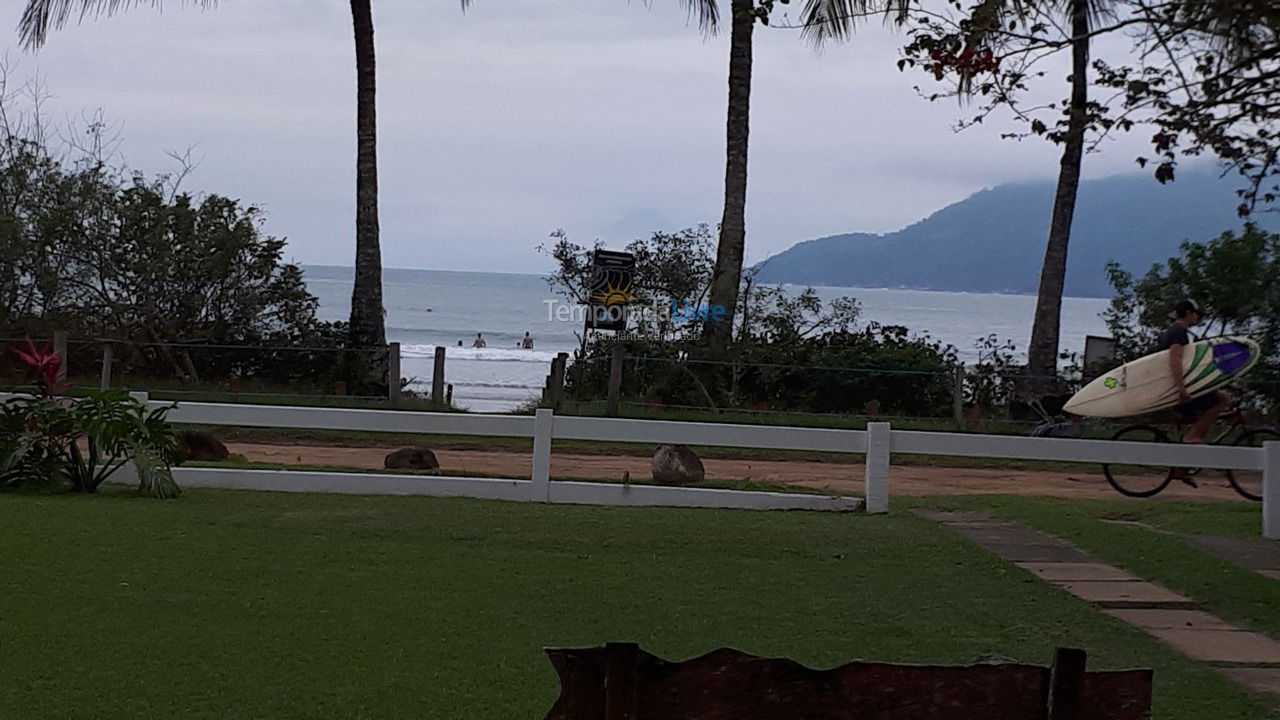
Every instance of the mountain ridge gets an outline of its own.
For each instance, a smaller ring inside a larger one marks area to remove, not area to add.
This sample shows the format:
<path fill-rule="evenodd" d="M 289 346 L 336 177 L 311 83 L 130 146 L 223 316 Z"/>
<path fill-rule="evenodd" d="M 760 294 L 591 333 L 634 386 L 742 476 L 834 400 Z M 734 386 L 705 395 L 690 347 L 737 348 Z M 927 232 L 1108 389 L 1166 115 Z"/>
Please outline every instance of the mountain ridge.
<path fill-rule="evenodd" d="M 859 231 L 804 240 L 756 265 L 758 282 L 853 287 L 874 287 L 992 293 L 1033 294 L 1037 292 L 1055 186 L 1052 181 L 1027 181 L 999 185 L 979 191 L 897 231 L 878 234 Z M 1175 181 L 1163 186 L 1144 174 L 1115 175 L 1081 182 L 1069 251 L 1065 295 L 1081 297 L 1109 297 L 1112 293 L 1104 272 L 1107 261 L 1114 260 L 1136 275 L 1176 254 L 1182 241 L 1206 241 L 1228 230 L 1239 230 L 1245 222 L 1236 215 L 1238 177 L 1221 178 L 1207 169 L 1183 171 Z M 1258 213 L 1250 219 L 1271 232 L 1280 229 L 1280 218 L 1274 213 Z"/>

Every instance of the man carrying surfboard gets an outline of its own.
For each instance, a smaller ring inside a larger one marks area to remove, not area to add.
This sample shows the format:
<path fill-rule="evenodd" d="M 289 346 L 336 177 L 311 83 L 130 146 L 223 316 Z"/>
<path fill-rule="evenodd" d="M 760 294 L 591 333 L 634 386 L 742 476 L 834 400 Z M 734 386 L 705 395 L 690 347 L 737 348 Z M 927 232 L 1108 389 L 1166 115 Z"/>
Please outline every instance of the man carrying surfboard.
<path fill-rule="evenodd" d="M 1193 300 L 1186 299 L 1178 302 L 1174 309 L 1175 320 L 1162 335 L 1157 346 L 1157 351 L 1167 350 L 1170 373 L 1175 381 L 1180 402 L 1173 408 L 1184 421 L 1191 422 L 1191 427 L 1182 439 L 1186 443 L 1204 443 L 1213 422 L 1231 402 L 1231 395 L 1218 389 L 1193 399 L 1186 386 L 1184 374 L 1184 349 L 1192 343 L 1189 328 L 1199 322 L 1201 313 L 1199 305 Z"/>

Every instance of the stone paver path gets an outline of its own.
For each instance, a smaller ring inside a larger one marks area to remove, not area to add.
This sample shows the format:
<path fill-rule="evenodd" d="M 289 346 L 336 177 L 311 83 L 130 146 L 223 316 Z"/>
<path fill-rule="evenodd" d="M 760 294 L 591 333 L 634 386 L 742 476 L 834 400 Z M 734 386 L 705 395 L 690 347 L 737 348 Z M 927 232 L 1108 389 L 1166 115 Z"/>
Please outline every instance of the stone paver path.
<path fill-rule="evenodd" d="M 1116 568 L 1062 540 L 1022 524 L 972 512 L 919 511 L 919 515 L 949 526 L 990 552 L 1098 607 L 1103 612 L 1141 629 L 1189 657 L 1210 664 L 1241 685 L 1255 691 L 1280 695 L 1280 642 L 1262 633 L 1244 630 L 1204 611 L 1197 603 L 1166 588 Z M 1220 545 L 1234 561 L 1246 565 L 1246 558 L 1268 566 L 1272 558 L 1264 548 L 1247 553 L 1233 543 Z"/>
<path fill-rule="evenodd" d="M 1239 538 L 1208 536 L 1181 536 L 1185 541 L 1221 558 L 1257 572 L 1275 580 L 1280 580 L 1280 543 L 1260 538 Z"/>

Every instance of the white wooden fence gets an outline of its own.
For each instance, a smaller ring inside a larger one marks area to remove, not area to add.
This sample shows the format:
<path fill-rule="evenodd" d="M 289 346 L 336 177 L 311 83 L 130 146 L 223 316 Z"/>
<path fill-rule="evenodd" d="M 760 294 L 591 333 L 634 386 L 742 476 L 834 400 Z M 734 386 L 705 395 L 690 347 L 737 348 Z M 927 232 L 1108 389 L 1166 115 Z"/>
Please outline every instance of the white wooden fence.
<path fill-rule="evenodd" d="M 1263 536 L 1280 540 L 1280 441 L 1261 448 L 1188 445 L 893 430 L 888 423 L 870 423 L 866 431 L 667 421 L 556 416 L 549 410 L 539 409 L 534 417 L 353 409 L 182 402 L 168 414 L 171 421 L 185 424 L 533 438 L 530 480 L 329 472 L 276 471 L 214 468 L 177 468 L 175 474 L 179 484 L 268 490 L 439 495 L 563 503 L 773 509 L 852 510 L 862 506 L 870 513 L 887 512 L 891 483 L 891 457 L 897 453 L 954 456 L 1264 471 Z M 735 447 L 865 454 L 865 504 L 857 498 L 628 484 L 552 481 L 549 474 L 553 440 L 574 440 Z M 172 404 L 164 401 L 149 401 L 153 408 Z"/>
<path fill-rule="evenodd" d="M 417 490 L 433 494 L 572 503 L 845 510 L 856 508 L 856 499 L 815 496 L 652 486 L 550 481 L 550 460 L 553 440 L 573 440 L 736 447 L 865 454 L 865 510 L 876 514 L 888 510 L 892 455 L 913 454 L 1205 468 L 1265 471 L 1263 529 L 1265 537 L 1280 538 L 1280 442 L 1261 448 L 1167 444 L 892 430 L 888 423 L 870 423 L 866 431 L 686 422 L 557 416 L 547 409 L 539 410 L 534 417 L 198 403 L 182 403 L 168 416 L 175 422 L 196 424 L 353 430 L 534 438 L 530 481 L 465 478 L 428 478 L 387 475 L 361 477 L 361 486 L 375 492 L 374 482 L 389 492 Z M 351 479 L 351 474 L 313 473 L 305 480 L 300 473 L 260 471 L 180 469 L 186 484 L 226 483 L 226 474 L 240 473 L 235 487 L 263 486 L 325 489 Z"/>
<path fill-rule="evenodd" d="M 859 439 L 863 432 L 684 423 L 557 417 L 549 410 L 539 410 L 534 417 L 518 416 L 180 402 L 167 416 L 174 423 L 210 425 L 533 438 L 530 480 L 359 473 L 279 471 L 212 468 L 176 468 L 174 474 L 180 485 L 292 491 L 340 492 L 370 494 L 413 494 L 581 504 L 848 511 L 862 507 L 862 499 L 808 494 L 743 491 L 634 484 L 555 481 L 549 479 L 552 441 L 573 439 L 823 450 L 856 453 L 865 451 Z M 166 402 L 150 401 L 152 407 L 166 406 Z"/>

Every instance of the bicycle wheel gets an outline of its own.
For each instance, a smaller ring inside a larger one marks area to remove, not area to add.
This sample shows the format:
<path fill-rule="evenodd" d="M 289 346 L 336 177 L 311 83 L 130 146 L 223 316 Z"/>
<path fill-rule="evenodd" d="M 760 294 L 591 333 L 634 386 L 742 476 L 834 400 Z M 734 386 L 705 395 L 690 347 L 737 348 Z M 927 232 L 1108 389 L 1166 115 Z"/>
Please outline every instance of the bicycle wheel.
<path fill-rule="evenodd" d="M 1225 474 L 1232 487 L 1244 498 L 1255 501 L 1262 501 L 1263 474 L 1262 470 L 1226 470 Z M 1255 429 L 1245 433 L 1233 443 L 1238 446 L 1261 447 L 1265 442 L 1280 441 L 1280 432 L 1272 429 Z"/>
<path fill-rule="evenodd" d="M 1139 465 L 1103 464 L 1103 472 L 1108 482 L 1121 494 L 1132 497 L 1148 497 L 1153 496 L 1165 489 L 1172 480 L 1172 469 Z M 1134 425 L 1123 428 L 1114 434 L 1111 439 L 1132 442 L 1144 442 L 1165 443 L 1169 442 L 1168 435 L 1159 428 L 1143 425 Z"/>

